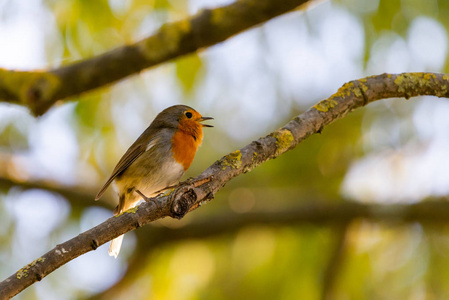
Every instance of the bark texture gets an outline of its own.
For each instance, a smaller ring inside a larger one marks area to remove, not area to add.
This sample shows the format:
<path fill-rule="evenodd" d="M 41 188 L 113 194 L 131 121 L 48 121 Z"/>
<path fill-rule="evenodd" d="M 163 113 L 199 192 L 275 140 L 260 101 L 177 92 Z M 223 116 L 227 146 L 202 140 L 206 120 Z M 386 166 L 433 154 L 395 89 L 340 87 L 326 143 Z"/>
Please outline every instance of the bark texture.
<path fill-rule="evenodd" d="M 225 156 L 218 160 L 196 178 L 185 181 L 179 185 L 168 195 L 155 198 L 158 205 L 151 201 L 146 202 L 117 216 L 111 218 L 99 225 L 61 244 L 21 269 L 0 283 L 0 299 L 9 299 L 33 283 L 40 280 L 61 266 L 73 259 L 127 232 L 164 217 L 182 218 L 185 214 L 212 200 L 217 192 L 229 181 L 233 178 L 249 171 L 261 164 L 295 148 L 297 144 L 313 134 L 321 132 L 325 126 L 338 119 L 343 117 L 355 109 L 380 99 L 396 97 L 408 98 L 423 95 L 433 95 L 439 97 L 449 97 L 449 75 L 434 73 L 404 73 L 402 74 L 383 74 L 352 81 L 345 84 L 332 96 L 320 102 L 302 114 L 294 118 L 283 127 Z M 397 217 L 393 210 L 368 210 L 361 211 L 360 216 L 374 218 L 380 214 L 386 219 Z M 425 207 L 419 211 L 412 209 L 406 215 L 402 214 L 402 219 L 406 220 L 421 214 L 426 215 Z M 442 213 L 446 217 L 447 208 L 439 211 L 432 211 L 432 215 L 426 217 L 432 219 L 439 219 Z"/>

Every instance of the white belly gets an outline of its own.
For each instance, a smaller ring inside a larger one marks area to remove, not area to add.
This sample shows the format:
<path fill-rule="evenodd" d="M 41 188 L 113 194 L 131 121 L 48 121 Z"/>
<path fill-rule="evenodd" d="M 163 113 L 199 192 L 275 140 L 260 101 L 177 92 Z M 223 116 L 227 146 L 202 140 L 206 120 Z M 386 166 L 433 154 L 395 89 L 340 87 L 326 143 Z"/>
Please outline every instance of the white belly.
<path fill-rule="evenodd" d="M 136 183 L 135 188 L 141 191 L 146 197 L 156 196 L 155 192 L 157 192 L 167 187 L 178 183 L 180 179 L 184 173 L 184 170 L 182 165 L 173 160 L 172 162 L 169 162 L 162 165 L 160 171 L 163 175 L 158 177 L 150 174 L 147 174 L 150 176 L 145 176 L 143 179 Z"/>

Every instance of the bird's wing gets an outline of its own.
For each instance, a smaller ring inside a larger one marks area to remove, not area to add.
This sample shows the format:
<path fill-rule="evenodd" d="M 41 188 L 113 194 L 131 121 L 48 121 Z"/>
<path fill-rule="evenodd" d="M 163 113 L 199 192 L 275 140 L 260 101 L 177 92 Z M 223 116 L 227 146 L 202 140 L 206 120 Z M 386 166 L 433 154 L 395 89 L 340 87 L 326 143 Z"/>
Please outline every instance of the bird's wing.
<path fill-rule="evenodd" d="M 139 139 L 130 147 L 120 160 L 113 171 L 110 177 L 96 196 L 94 200 L 98 200 L 102 196 L 105 191 L 115 178 L 129 167 L 137 158 L 156 144 L 156 139 L 153 138 L 149 143 L 138 143 Z"/>

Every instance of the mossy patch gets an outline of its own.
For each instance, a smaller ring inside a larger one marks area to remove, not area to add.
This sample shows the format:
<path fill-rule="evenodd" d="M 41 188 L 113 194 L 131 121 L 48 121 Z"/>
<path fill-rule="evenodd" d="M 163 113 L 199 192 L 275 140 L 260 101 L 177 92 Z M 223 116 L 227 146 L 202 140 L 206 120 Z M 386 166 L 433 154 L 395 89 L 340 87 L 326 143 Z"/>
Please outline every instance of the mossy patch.
<path fill-rule="evenodd" d="M 163 193 L 163 196 L 168 196 L 173 193 L 173 192 L 175 189 L 176 188 L 172 188 L 167 191 Z"/>
<path fill-rule="evenodd" d="M 137 211 L 138 210 L 138 206 L 131 208 L 116 215 L 113 217 L 118 217 L 124 214 L 125 213 L 131 213 L 135 214 Z"/>
<path fill-rule="evenodd" d="M 32 91 L 39 93 L 39 99 L 50 99 L 53 95 L 58 87 L 59 87 L 60 81 L 59 77 L 51 73 L 45 72 L 23 72 L 0 69 L 0 81 L 6 90 L 13 95 L 16 95 L 21 103 L 33 107 L 35 103 L 30 103 L 33 99 Z"/>
<path fill-rule="evenodd" d="M 400 74 L 395 78 L 394 83 L 398 88 L 398 92 L 405 94 L 406 99 L 423 93 L 423 88 L 427 88 L 432 90 L 432 93 L 428 93 L 440 97 L 446 96 L 447 89 L 447 85 L 441 85 L 441 92 L 436 90 L 435 89 L 435 82 L 437 79 L 435 74 L 431 73 L 421 73 L 408 73 Z M 443 76 L 443 80 L 446 80 L 445 76 Z"/>
<path fill-rule="evenodd" d="M 359 98 L 363 97 L 363 93 L 367 92 L 368 88 L 366 85 L 367 80 L 368 79 L 364 78 L 357 81 L 359 84 L 354 86 L 354 81 L 349 82 L 345 84 L 334 94 L 329 98 L 321 101 L 313 107 L 319 111 L 326 112 L 335 107 L 338 103 L 337 98 L 345 98 L 350 96 L 351 94 Z"/>
<path fill-rule="evenodd" d="M 252 162 L 253 162 L 257 159 L 258 155 L 258 153 L 256 152 L 253 153 Z"/>
<path fill-rule="evenodd" d="M 319 111 L 326 112 L 335 107 L 338 103 L 336 99 L 337 98 L 344 98 L 350 96 L 352 88 L 354 87 L 353 82 L 349 82 L 345 84 L 344 84 L 338 91 L 329 98 L 321 101 L 313 107 Z"/>
<path fill-rule="evenodd" d="M 292 145 L 294 141 L 294 139 L 293 135 L 290 130 L 286 129 L 281 129 L 269 135 L 276 139 L 276 156 L 288 150 Z"/>
<path fill-rule="evenodd" d="M 142 41 L 137 45 L 140 51 L 147 60 L 154 62 L 158 62 L 161 60 L 171 56 L 174 53 L 180 49 L 180 45 L 183 38 L 191 31 L 191 27 L 190 20 L 187 19 L 176 22 L 162 25 L 162 26 L 156 34 Z"/>
<path fill-rule="evenodd" d="M 242 163 L 241 159 L 242 155 L 240 150 L 237 150 L 224 157 L 221 162 L 222 168 L 222 170 L 225 170 L 228 166 L 232 168 L 237 169 L 241 167 Z"/>
<path fill-rule="evenodd" d="M 138 209 L 138 206 L 131 208 L 125 211 L 127 213 L 131 213 L 135 214 Z"/>
<path fill-rule="evenodd" d="M 17 279 L 19 279 L 23 278 L 28 277 L 29 273 L 28 273 L 30 268 L 34 266 L 38 263 L 40 262 L 44 262 L 45 260 L 46 259 L 41 257 L 35 260 L 31 263 L 20 269 L 17 273 Z"/>
<path fill-rule="evenodd" d="M 324 112 L 330 111 L 328 110 L 331 109 L 337 105 L 338 104 L 336 100 L 332 99 L 334 98 L 332 96 L 331 98 L 320 101 L 319 103 L 313 107 L 319 111 Z"/>
<path fill-rule="evenodd" d="M 365 85 L 366 81 L 366 80 L 364 81 L 360 81 L 359 87 L 362 92 L 363 90 L 363 93 L 366 93 L 368 91 L 368 87 Z"/>
<path fill-rule="evenodd" d="M 226 7 L 222 8 L 218 8 L 216 9 L 210 10 L 211 15 L 210 19 L 212 24 L 219 26 L 220 24 L 227 23 L 228 21 L 229 16 L 229 12 L 227 8 Z"/>

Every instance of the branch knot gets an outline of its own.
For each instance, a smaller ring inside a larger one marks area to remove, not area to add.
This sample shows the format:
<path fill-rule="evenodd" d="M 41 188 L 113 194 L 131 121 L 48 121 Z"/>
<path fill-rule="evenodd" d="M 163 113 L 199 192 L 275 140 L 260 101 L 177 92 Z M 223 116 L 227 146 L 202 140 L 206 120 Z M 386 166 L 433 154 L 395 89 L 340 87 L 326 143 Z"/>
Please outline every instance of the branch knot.
<path fill-rule="evenodd" d="M 180 219 L 189 211 L 193 204 L 195 204 L 198 198 L 197 194 L 194 189 L 189 185 L 178 188 L 172 195 L 171 198 L 171 213 L 174 218 Z"/>

